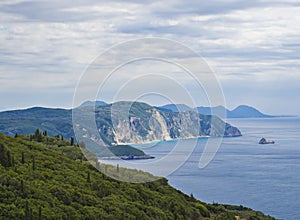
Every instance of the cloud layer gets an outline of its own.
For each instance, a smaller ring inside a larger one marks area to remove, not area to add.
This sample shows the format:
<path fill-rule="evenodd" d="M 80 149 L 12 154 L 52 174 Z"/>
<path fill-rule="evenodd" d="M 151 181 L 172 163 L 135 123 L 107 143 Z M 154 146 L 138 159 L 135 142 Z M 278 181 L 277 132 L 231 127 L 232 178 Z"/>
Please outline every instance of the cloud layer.
<path fill-rule="evenodd" d="M 258 107 L 268 113 L 281 113 L 300 114 L 300 105 L 295 101 L 300 91 L 299 85 L 300 81 L 299 69 L 300 65 L 300 26 L 300 6 L 299 1 L 259 0 L 252 1 L 230 0 L 216 0 L 203 2 L 189 1 L 129 1 L 115 1 L 111 2 L 94 0 L 56 1 L 47 1 L 5 0 L 0 2 L 0 84 L 1 104 L 0 109 L 10 109 L 38 105 L 72 107 L 72 95 L 78 79 L 89 63 L 98 55 L 115 44 L 128 40 L 144 37 L 157 37 L 168 38 L 184 44 L 203 56 L 216 73 L 223 87 L 228 106 L 232 108 L 239 104 L 250 104 Z M 287 105 L 294 106 L 286 110 Z"/>

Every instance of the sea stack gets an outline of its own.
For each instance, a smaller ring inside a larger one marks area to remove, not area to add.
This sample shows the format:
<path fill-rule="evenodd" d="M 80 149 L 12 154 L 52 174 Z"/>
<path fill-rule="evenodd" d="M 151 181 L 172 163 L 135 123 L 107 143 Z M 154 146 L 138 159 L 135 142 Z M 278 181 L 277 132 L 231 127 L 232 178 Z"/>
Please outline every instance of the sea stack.
<path fill-rule="evenodd" d="M 275 144 L 275 141 L 271 140 L 267 140 L 264 138 L 262 138 L 259 142 L 259 144 Z"/>

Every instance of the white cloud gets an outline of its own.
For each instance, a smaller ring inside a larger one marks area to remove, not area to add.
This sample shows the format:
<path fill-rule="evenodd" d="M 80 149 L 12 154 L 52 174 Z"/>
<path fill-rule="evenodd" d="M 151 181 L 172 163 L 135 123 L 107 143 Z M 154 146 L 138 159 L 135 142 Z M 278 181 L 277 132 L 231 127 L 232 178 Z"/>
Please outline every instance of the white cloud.
<path fill-rule="evenodd" d="M 30 88 L 37 90 L 59 88 L 65 99 L 73 99 L 70 95 L 70 88 L 76 85 L 77 79 L 88 64 L 100 53 L 114 44 L 133 39 L 151 36 L 169 38 L 183 43 L 205 57 L 227 88 L 240 89 L 240 83 L 255 84 L 257 79 L 272 90 L 272 84 L 276 85 L 284 74 L 286 82 L 300 82 L 299 75 L 300 46 L 299 42 L 300 34 L 300 6 L 297 0 L 280 1 L 272 0 L 248 1 L 234 0 L 228 1 L 218 0 L 202 2 L 176 0 L 171 2 L 149 1 L 142 2 L 136 1 L 115 1 L 77 0 L 72 2 L 50 1 L 9 1 L 5 0 L 0 2 L 0 73 L 1 93 L 20 88 Z M 238 99 L 228 92 L 227 101 Z M 6 107 L 19 107 L 17 100 L 15 106 L 11 103 Z M 63 93 L 63 87 L 67 90 L 65 97 Z M 126 55 L 129 51 L 124 51 L 122 55 Z M 295 108 L 295 112 L 300 112 L 299 108 Z"/>

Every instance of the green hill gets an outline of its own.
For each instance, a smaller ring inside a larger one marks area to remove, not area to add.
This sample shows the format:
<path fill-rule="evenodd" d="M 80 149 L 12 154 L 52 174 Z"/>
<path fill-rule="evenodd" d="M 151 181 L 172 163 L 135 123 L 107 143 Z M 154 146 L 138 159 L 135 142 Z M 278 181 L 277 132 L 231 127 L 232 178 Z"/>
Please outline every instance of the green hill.
<path fill-rule="evenodd" d="M 97 219 L 208 219 L 235 219 L 235 216 L 242 216 L 253 219 L 273 219 L 260 213 L 241 206 L 236 206 L 213 204 L 206 204 L 186 195 L 170 186 L 165 178 L 152 182 L 141 184 L 133 184 L 117 181 L 104 175 L 88 163 L 84 158 L 78 145 L 70 146 L 70 142 L 57 137 L 49 137 L 45 135 L 37 134 L 28 136 L 20 135 L 14 138 L 0 133 L 0 207 L 1 219 L 5 220 L 18 219 L 84 219 L 88 220 Z M 104 169 L 117 175 L 123 175 L 129 178 L 149 178 L 151 174 L 135 170 L 130 170 L 97 163 L 100 169 Z M 92 158 L 93 154 L 84 149 Z"/>

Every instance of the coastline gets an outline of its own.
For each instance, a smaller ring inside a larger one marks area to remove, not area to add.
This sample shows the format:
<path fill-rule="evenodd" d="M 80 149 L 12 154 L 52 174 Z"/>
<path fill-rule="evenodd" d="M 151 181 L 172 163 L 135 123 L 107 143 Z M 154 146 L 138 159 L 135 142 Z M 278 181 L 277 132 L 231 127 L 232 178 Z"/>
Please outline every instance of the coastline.
<path fill-rule="evenodd" d="M 144 155 L 142 156 L 119 156 L 103 157 L 98 157 L 99 160 L 140 160 L 151 159 L 155 159 L 155 157 L 153 156 L 148 155 Z"/>
<path fill-rule="evenodd" d="M 213 136 L 200 136 L 196 137 L 191 137 L 177 138 L 165 140 L 155 140 L 147 142 L 141 143 L 118 143 L 118 145 L 129 145 L 134 147 L 137 146 L 151 144 L 158 144 L 164 142 L 173 142 L 183 140 L 187 140 L 200 139 L 204 139 L 212 137 Z"/>

